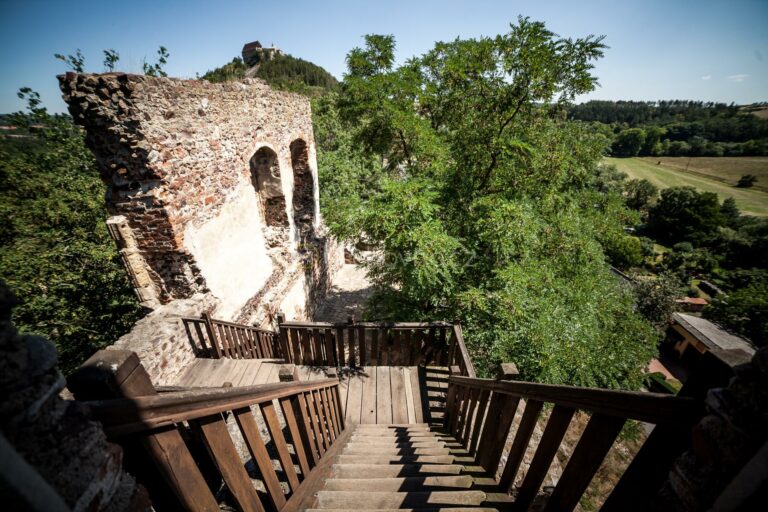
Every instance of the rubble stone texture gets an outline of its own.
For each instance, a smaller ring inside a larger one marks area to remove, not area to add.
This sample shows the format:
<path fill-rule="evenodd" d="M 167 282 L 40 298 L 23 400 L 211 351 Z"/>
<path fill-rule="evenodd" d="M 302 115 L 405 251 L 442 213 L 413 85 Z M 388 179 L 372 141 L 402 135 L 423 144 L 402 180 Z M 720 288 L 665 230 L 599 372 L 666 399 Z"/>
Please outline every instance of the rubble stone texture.
<path fill-rule="evenodd" d="M 149 509 L 149 501 L 145 491 L 137 485 L 133 477 L 122 470 L 122 448 L 107 442 L 100 425 L 87 419 L 81 404 L 64 400 L 58 395 L 66 383 L 56 367 L 57 353 L 52 343 L 38 336 L 19 335 L 11 321 L 11 309 L 16 302 L 8 288 L 0 281 L 0 351 L 4 355 L 0 360 L 0 431 L 15 453 L 13 457 L 3 452 L 3 467 L 16 474 L 29 466 L 42 478 L 36 482 L 24 478 L 22 487 L 8 483 L 10 475 L 0 475 L 0 498 L 5 510 L 32 510 L 31 502 L 36 502 L 38 509 L 54 509 L 54 502 L 41 503 L 45 496 L 59 496 L 66 506 L 75 511 L 120 511 Z"/>
<path fill-rule="evenodd" d="M 768 399 L 768 346 L 757 351 L 749 362 L 735 367 L 733 377 L 726 388 L 709 389 L 705 402 L 707 413 L 692 430 L 692 447 L 677 459 L 661 492 L 654 505 L 656 510 L 675 511 L 702 510 L 755 510 L 765 505 L 765 498 L 768 492 L 768 475 L 767 471 L 747 468 L 766 467 L 768 460 Z"/>
<path fill-rule="evenodd" d="M 136 351 L 156 384 L 170 384 L 195 353 L 184 344 L 185 334 L 178 318 L 206 312 L 219 319 L 268 325 L 280 310 L 290 319 L 309 319 L 327 291 L 332 274 L 343 264 L 343 254 L 337 244 L 326 236 L 319 214 L 319 194 L 310 102 L 305 96 L 274 90 L 258 79 L 216 84 L 200 81 L 115 73 L 97 75 L 68 73 L 59 77 L 61 90 L 75 121 L 86 129 L 86 142 L 95 155 L 107 188 L 108 224 L 141 302 L 156 313 L 133 332 L 120 340 L 118 348 Z M 165 336 L 148 343 L 145 335 L 154 330 Z M 174 306 L 174 300 L 188 301 Z"/>

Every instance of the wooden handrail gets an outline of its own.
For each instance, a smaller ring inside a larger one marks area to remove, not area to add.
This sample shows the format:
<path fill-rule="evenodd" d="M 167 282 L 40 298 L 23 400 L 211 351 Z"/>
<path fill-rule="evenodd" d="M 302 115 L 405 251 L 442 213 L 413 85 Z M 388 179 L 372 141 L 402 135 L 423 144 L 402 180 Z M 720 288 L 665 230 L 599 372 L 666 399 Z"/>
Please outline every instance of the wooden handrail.
<path fill-rule="evenodd" d="M 498 482 L 502 491 L 511 491 L 546 403 L 553 405 L 530 464 L 518 488 L 515 503 L 515 510 L 527 510 L 534 500 L 558 451 L 575 413 L 579 410 L 590 413 L 588 422 L 546 506 L 545 511 L 572 510 L 578 503 L 627 420 L 637 420 L 657 425 L 616 487 L 623 487 L 614 501 L 627 505 L 627 497 L 640 488 L 649 488 L 638 484 L 637 479 L 648 479 L 649 452 L 667 469 L 671 460 L 664 453 L 681 450 L 680 443 L 689 438 L 691 427 L 703 416 L 704 406 L 700 395 L 675 396 L 664 394 L 577 387 L 505 380 L 478 379 L 454 374 L 449 377 L 446 405 L 445 427 L 477 460 L 478 464 L 489 472 L 496 473 L 517 415 L 520 419 Z M 501 369 L 499 375 L 514 378 L 518 372 Z"/>
<path fill-rule="evenodd" d="M 191 345 L 198 356 L 214 358 L 252 359 L 256 358 L 260 359 L 282 357 L 280 346 L 277 342 L 277 332 L 253 326 L 244 325 L 212 318 L 204 312 L 201 318 L 182 317 L 181 320 L 184 326 Z"/>
<path fill-rule="evenodd" d="M 388 366 L 397 365 L 408 366 L 431 365 L 446 366 L 457 364 L 465 375 L 470 371 L 474 376 L 474 370 L 461 337 L 460 326 L 445 322 L 355 322 L 351 320 L 346 323 L 308 322 L 287 322 L 278 314 L 278 323 L 280 352 L 288 363 L 308 365 L 349 366 Z"/>
<path fill-rule="evenodd" d="M 702 413 L 703 404 L 698 400 L 665 394 L 577 387 L 515 381 L 499 381 L 458 376 L 449 376 L 449 383 L 482 390 L 486 390 L 523 399 L 530 399 L 598 413 L 657 424 L 670 423 L 684 423 L 692 421 Z"/>
<path fill-rule="evenodd" d="M 330 388 L 338 385 L 338 379 L 326 379 L 308 382 L 291 382 L 232 388 L 220 388 L 171 392 L 141 397 L 81 402 L 91 410 L 92 418 L 101 422 L 108 436 L 120 436 L 132 433 L 149 430 L 223 412 L 290 396 L 300 393 Z"/>
<path fill-rule="evenodd" d="M 69 380 L 70 389 L 95 419 L 101 421 L 110 440 L 123 445 L 126 463 L 131 465 L 132 472 L 147 489 L 157 510 L 219 511 L 219 506 L 211 482 L 218 488 L 222 480 L 227 486 L 231 502 L 238 510 L 260 512 L 266 509 L 281 510 L 286 506 L 286 487 L 292 495 L 307 492 L 308 477 L 323 458 L 346 433 L 337 379 L 282 383 L 258 386 L 179 391 L 158 394 L 135 353 L 116 350 L 102 350 L 90 358 Z M 247 449 L 268 494 L 266 498 L 257 492 L 239 454 L 236 439 Z M 278 459 L 283 472 L 276 471 L 273 458 Z M 232 428 L 237 428 L 241 434 L 233 439 Z M 257 410 L 264 424 L 258 425 Z M 301 470 L 296 470 L 294 456 Z"/>
<path fill-rule="evenodd" d="M 451 327 L 453 324 L 443 321 L 427 322 L 354 322 L 351 324 L 348 322 L 337 322 L 335 323 L 323 322 L 284 321 L 279 324 L 285 327 L 310 328 L 324 328 L 347 327 L 351 325 L 368 328 L 413 329 L 436 327 Z"/>
<path fill-rule="evenodd" d="M 472 378 L 476 378 L 476 373 L 464 341 L 461 325 L 457 323 L 453 327 L 454 342 L 456 345 L 456 350 L 452 351 L 454 361 L 448 366 L 458 365 L 463 375 Z"/>

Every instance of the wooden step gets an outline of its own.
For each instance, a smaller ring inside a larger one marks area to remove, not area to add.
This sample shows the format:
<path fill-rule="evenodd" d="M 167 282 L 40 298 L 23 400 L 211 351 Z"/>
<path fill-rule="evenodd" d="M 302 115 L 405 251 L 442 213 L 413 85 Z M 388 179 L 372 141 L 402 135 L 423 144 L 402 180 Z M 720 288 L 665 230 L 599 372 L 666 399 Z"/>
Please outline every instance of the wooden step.
<path fill-rule="evenodd" d="M 426 508 L 409 508 L 387 509 L 373 509 L 365 508 L 357 509 L 361 512 L 499 512 L 498 509 L 486 507 L 430 507 Z M 306 509 L 306 512 L 340 512 L 343 510 L 346 512 L 348 509 Z"/>
<path fill-rule="evenodd" d="M 345 479 L 380 478 L 415 476 L 446 475 L 460 475 L 465 466 L 454 464 L 391 464 L 387 465 L 379 464 L 333 464 L 332 469 L 332 477 Z"/>
<path fill-rule="evenodd" d="M 446 491 L 424 492 L 373 492 L 347 491 L 324 491 L 317 492 L 317 500 L 318 508 L 329 508 L 349 510 L 359 510 L 363 508 L 416 508 L 452 505 L 465 506 L 476 506 L 481 504 L 485 501 L 486 495 L 483 491 Z"/>
<path fill-rule="evenodd" d="M 455 460 L 455 456 L 451 455 L 349 455 L 343 454 L 338 456 L 336 462 L 340 464 L 452 464 Z"/>
<path fill-rule="evenodd" d="M 375 491 L 395 491 L 404 492 L 421 491 L 425 492 L 430 491 L 464 489 L 470 488 L 473 483 L 473 478 L 467 475 L 459 476 L 402 477 L 384 478 L 342 479 L 332 479 L 326 480 L 324 490 L 335 491 L 355 491 L 360 492 L 363 488 L 366 492 Z"/>
<path fill-rule="evenodd" d="M 400 442 L 396 440 L 391 440 L 382 439 L 376 440 L 357 441 L 351 440 L 346 446 L 351 449 L 364 448 L 370 447 L 375 448 L 384 447 L 401 449 L 414 448 L 444 448 L 447 444 L 443 441 L 435 441 L 431 440 L 427 441 L 408 441 Z"/>
<path fill-rule="evenodd" d="M 364 455 L 368 454 L 373 455 L 451 455 L 450 449 L 445 447 L 435 448 L 403 448 L 368 445 L 360 447 L 345 447 L 342 453 L 350 455 Z"/>

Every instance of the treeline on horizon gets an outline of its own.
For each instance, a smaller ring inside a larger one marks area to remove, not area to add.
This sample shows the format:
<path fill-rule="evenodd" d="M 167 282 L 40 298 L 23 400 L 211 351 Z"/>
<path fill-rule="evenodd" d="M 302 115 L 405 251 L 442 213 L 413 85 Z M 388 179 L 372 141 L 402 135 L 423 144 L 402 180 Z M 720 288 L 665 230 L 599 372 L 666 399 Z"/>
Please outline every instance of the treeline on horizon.
<path fill-rule="evenodd" d="M 612 156 L 622 157 L 645 156 L 761 156 L 768 155 L 768 120 L 756 116 L 747 108 L 733 104 L 687 100 L 673 100 L 652 102 L 593 100 L 582 104 L 570 106 L 568 114 L 569 119 L 593 123 L 596 129 L 612 140 L 610 148 Z"/>

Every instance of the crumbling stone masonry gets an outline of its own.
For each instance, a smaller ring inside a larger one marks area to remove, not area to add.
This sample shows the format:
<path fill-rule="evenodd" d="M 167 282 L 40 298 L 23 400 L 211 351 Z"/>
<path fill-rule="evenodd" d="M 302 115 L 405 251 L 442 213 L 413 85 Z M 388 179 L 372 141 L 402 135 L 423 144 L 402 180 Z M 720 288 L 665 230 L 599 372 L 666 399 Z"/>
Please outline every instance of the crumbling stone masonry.
<path fill-rule="evenodd" d="M 209 314 L 225 319 L 268 324 L 279 309 L 290 318 L 308 318 L 325 293 L 332 273 L 344 262 L 336 243 L 326 237 L 319 213 L 319 191 L 310 104 L 305 96 L 274 90 L 256 78 L 222 84 L 117 73 L 97 75 L 69 73 L 58 78 L 73 120 L 86 129 L 86 141 L 98 161 L 107 190 L 108 223 L 142 304 L 154 310 L 153 321 L 178 323 L 178 313 L 200 315 L 171 303 L 181 299 L 187 304 L 210 304 Z M 120 340 L 119 348 L 137 351 L 156 384 L 168 383 L 165 376 L 178 373 L 178 365 L 193 357 L 181 334 L 169 347 L 173 355 L 158 358 L 156 348 L 144 353 L 133 346 L 132 336 Z M 180 361 L 175 351 L 186 352 Z"/>
<path fill-rule="evenodd" d="M 40 337 L 18 334 L 10 319 L 15 299 L 4 283 L 0 282 L 0 368 L 0 505 L 5 510 L 29 510 L 118 511 L 151 510 L 147 494 L 122 467 L 123 453 L 120 447 L 108 442 L 99 424 L 88 420 L 83 406 L 77 402 L 64 400 L 58 395 L 66 383 L 56 367 L 57 353 L 52 343 Z"/>

